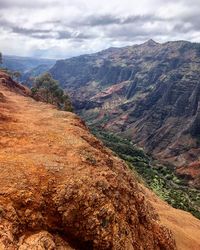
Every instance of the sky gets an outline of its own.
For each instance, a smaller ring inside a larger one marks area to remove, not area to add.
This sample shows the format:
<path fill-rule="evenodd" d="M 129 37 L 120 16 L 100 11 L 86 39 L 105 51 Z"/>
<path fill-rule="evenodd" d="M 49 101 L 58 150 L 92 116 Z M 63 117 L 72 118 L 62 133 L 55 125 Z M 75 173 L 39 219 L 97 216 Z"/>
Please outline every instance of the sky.
<path fill-rule="evenodd" d="M 96 52 L 111 47 L 119 47 L 142 43 L 150 39 L 163 43 L 164 42 L 178 40 L 186 40 L 194 42 L 200 42 L 200 0 L 33 0 L 0 0 L 0 51 L 4 54 L 45 58 L 66 58 L 83 54 Z"/>

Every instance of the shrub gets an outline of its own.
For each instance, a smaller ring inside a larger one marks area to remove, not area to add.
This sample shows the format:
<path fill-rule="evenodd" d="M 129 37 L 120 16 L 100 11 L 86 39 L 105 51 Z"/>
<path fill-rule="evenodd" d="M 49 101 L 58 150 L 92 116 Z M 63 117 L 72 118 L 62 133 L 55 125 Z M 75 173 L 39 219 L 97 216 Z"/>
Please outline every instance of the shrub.
<path fill-rule="evenodd" d="M 59 82 L 52 78 L 52 77 L 50 73 L 47 72 L 34 79 L 33 80 L 33 86 L 31 89 L 31 91 L 33 98 L 55 105 L 60 109 L 66 111 L 71 111 L 73 110 L 69 96 L 59 87 Z"/>

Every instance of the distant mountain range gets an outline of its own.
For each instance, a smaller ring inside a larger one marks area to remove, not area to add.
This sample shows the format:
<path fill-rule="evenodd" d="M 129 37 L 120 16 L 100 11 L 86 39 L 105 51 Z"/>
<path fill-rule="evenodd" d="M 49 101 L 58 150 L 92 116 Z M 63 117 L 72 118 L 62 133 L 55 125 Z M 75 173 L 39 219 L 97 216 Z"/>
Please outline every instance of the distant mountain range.
<path fill-rule="evenodd" d="M 60 60 L 49 70 L 52 74 L 71 95 L 76 111 L 91 125 L 98 126 L 109 131 L 115 132 L 125 137 L 130 138 L 135 143 L 143 147 L 149 153 L 166 162 L 171 163 L 177 167 L 177 173 L 188 179 L 189 184 L 200 187 L 200 99 L 200 44 L 183 41 L 169 42 L 162 44 L 156 43 L 152 39 L 140 45 L 137 45 L 120 48 L 112 48 L 90 55 L 84 55 L 64 60 Z"/>
<path fill-rule="evenodd" d="M 43 59 L 37 58 L 25 57 L 15 56 L 3 55 L 3 64 L 2 66 L 9 69 L 10 70 L 15 71 L 19 71 L 21 74 L 22 75 L 21 80 L 26 80 L 31 76 L 37 76 L 41 74 L 42 72 L 47 71 L 55 64 L 56 60 L 52 59 Z"/>

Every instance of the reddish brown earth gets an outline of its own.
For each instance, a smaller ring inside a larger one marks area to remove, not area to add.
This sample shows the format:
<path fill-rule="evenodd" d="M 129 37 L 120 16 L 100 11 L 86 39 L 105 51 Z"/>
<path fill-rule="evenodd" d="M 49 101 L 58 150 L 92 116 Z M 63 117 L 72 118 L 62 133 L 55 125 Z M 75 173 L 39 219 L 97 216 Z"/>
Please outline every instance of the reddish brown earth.
<path fill-rule="evenodd" d="M 149 191 L 139 186 L 133 174 L 122 161 L 113 155 L 111 151 L 105 148 L 100 141 L 95 138 L 77 116 L 71 113 L 56 110 L 53 106 L 35 101 L 27 96 L 27 90 L 13 81 L 3 73 L 0 73 L 0 249 L 12 250 L 39 249 L 123 249 L 132 250 L 146 249 L 150 250 L 165 249 L 172 250 L 176 248 L 173 236 L 174 234 L 178 249 L 200 249 L 200 240 L 197 236 L 200 232 L 200 222 L 186 213 L 172 208 L 162 202 Z M 155 207 L 161 215 L 161 221 L 156 213 Z M 173 232 L 172 234 L 164 225 L 168 226 Z M 154 209 L 150 203 L 155 205 Z"/>
<path fill-rule="evenodd" d="M 180 175 L 189 179 L 189 181 L 188 181 L 191 186 L 194 186 L 200 188 L 200 161 L 196 161 L 186 166 L 185 165 L 178 168 L 177 169 L 177 173 Z"/>
<path fill-rule="evenodd" d="M 177 249 L 182 250 L 199 250 L 200 248 L 200 221 L 189 213 L 178 209 L 175 209 L 170 206 L 165 202 L 161 200 L 154 194 L 149 190 L 143 187 L 141 187 L 145 190 L 143 191 L 145 196 L 151 203 L 156 210 L 156 211 L 159 215 L 160 219 L 164 225 L 168 227 L 173 233 L 176 241 L 177 247 Z"/>

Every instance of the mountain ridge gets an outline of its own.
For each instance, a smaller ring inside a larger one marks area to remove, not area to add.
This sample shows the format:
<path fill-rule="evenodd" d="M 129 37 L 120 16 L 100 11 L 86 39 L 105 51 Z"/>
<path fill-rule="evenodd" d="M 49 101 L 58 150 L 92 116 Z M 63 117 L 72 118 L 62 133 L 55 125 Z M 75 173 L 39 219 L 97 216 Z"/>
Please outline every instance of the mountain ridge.
<path fill-rule="evenodd" d="M 123 136 L 131 138 L 133 142 L 145 148 L 147 152 L 166 162 L 182 168 L 181 174 L 184 175 L 183 167 L 188 168 L 189 163 L 199 161 L 198 156 L 200 152 L 198 144 L 199 124 L 199 110 L 198 106 L 199 98 L 199 85 L 198 81 L 200 60 L 200 44 L 183 41 L 168 42 L 160 44 L 150 40 L 143 44 L 114 49 L 110 49 L 94 54 L 81 56 L 59 61 L 50 70 L 54 78 L 58 79 L 63 87 L 69 92 L 76 110 L 91 125 L 101 126 L 109 131 L 115 132 Z M 195 178 L 189 179 L 189 184 L 199 187 L 200 168 Z M 185 177 L 190 178 L 187 172 L 185 169 Z"/>

